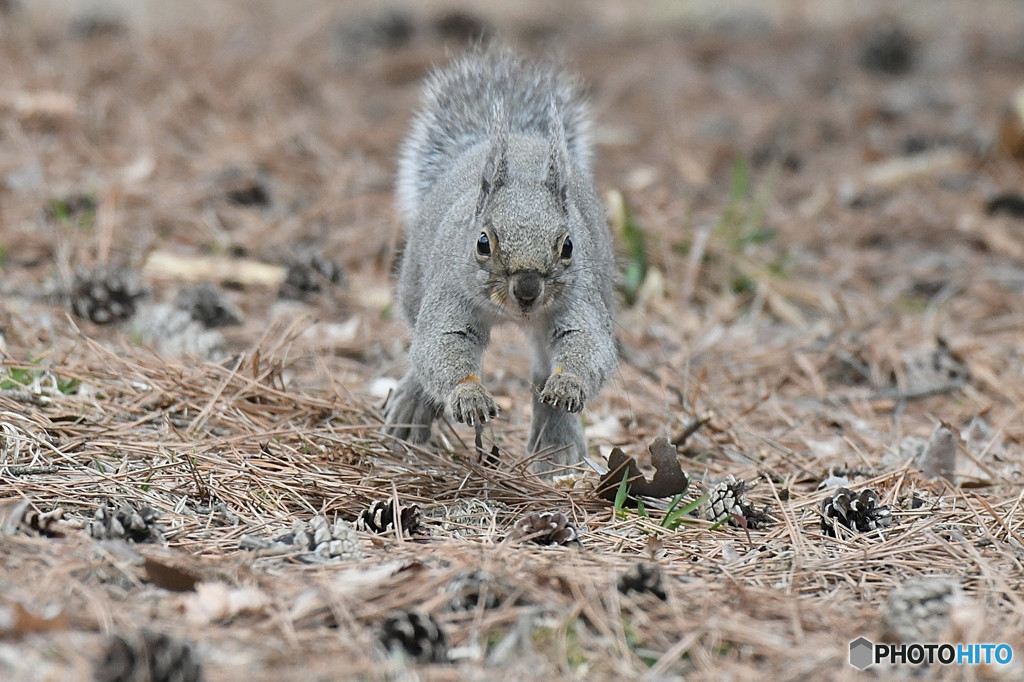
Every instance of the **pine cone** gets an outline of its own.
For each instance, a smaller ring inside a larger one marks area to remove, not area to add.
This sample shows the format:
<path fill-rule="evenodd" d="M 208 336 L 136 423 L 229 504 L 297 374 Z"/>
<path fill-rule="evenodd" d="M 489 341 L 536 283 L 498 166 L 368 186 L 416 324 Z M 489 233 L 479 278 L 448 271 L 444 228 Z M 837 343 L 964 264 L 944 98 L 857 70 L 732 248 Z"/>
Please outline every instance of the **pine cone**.
<path fill-rule="evenodd" d="M 355 526 L 357 530 L 383 534 L 393 530 L 396 526 L 394 504 L 394 500 L 380 500 L 374 502 L 360 514 L 356 521 Z M 401 524 L 404 535 L 411 536 L 421 532 L 421 519 L 419 505 L 399 506 Z"/>
<path fill-rule="evenodd" d="M 821 530 L 827 535 L 835 537 L 836 533 L 833 521 L 857 532 L 866 532 L 880 528 L 887 528 L 893 520 L 889 506 L 879 506 L 879 498 L 876 492 L 867 487 L 858 494 L 840 486 L 831 495 L 821 501 L 820 507 L 821 515 Z"/>
<path fill-rule="evenodd" d="M 275 553 L 293 553 L 296 549 L 300 552 L 295 558 L 306 563 L 323 563 L 335 560 L 361 560 L 365 555 L 360 538 L 351 523 L 340 519 L 329 525 L 324 516 L 317 514 L 308 523 L 301 520 L 296 520 L 290 531 L 268 539 L 245 535 L 240 539 L 239 544 L 242 549 L 261 551 L 271 550 Z"/>
<path fill-rule="evenodd" d="M 232 204 L 239 206 L 264 208 L 270 206 L 272 202 L 270 194 L 266 186 L 257 180 L 247 184 L 241 184 L 237 187 L 229 190 L 225 193 L 225 198 Z"/>
<path fill-rule="evenodd" d="M 61 521 L 63 517 L 63 509 L 59 507 L 45 513 L 40 513 L 30 508 L 26 509 L 21 521 L 22 526 L 44 537 L 50 537 L 59 538 L 65 535 L 61 527 Z"/>
<path fill-rule="evenodd" d="M 320 560 L 338 559 L 343 560 L 359 560 L 365 556 L 360 539 L 351 523 L 338 518 L 333 524 L 329 526 L 325 517 L 317 514 L 309 523 L 313 531 L 313 554 Z"/>
<path fill-rule="evenodd" d="M 296 259 L 289 267 L 286 274 L 286 278 L 279 291 L 279 298 L 304 299 L 321 291 L 322 285 L 325 281 L 335 285 L 342 285 L 345 279 L 344 272 L 336 262 L 317 254 L 304 254 Z"/>
<path fill-rule="evenodd" d="M 184 289 L 180 291 L 175 303 L 177 308 L 188 313 L 192 319 L 200 323 L 207 329 L 224 326 L 241 324 L 244 318 L 238 308 L 228 301 L 223 292 L 209 283 L 203 283 Z"/>
<path fill-rule="evenodd" d="M 655 564 L 639 562 L 619 577 L 617 585 L 619 592 L 627 595 L 631 590 L 640 593 L 649 593 L 663 601 L 667 600 L 667 596 L 663 586 L 663 575 L 661 569 Z"/>
<path fill-rule="evenodd" d="M 579 534 L 576 528 L 563 513 L 555 511 L 541 512 L 531 512 L 520 519 L 508 536 L 510 540 L 529 540 L 536 544 L 545 545 L 580 546 Z"/>
<path fill-rule="evenodd" d="M 203 678 L 201 666 L 195 654 L 191 643 L 173 639 L 167 635 L 143 630 L 140 637 L 131 640 L 115 635 L 108 646 L 103 659 L 99 661 L 94 672 L 97 682 L 198 682 Z"/>
<path fill-rule="evenodd" d="M 389 652 L 401 651 L 420 662 L 440 663 L 447 661 L 448 641 L 446 633 L 431 615 L 417 611 L 404 611 L 389 617 L 381 625 L 380 640 Z"/>
<path fill-rule="evenodd" d="M 957 580 L 930 577 L 909 580 L 891 591 L 886 603 L 881 610 L 884 637 L 887 641 L 908 642 L 929 642 L 936 641 L 950 623 L 950 616 L 961 595 Z"/>
<path fill-rule="evenodd" d="M 71 308 L 76 315 L 97 324 L 107 324 L 129 319 L 136 311 L 136 300 L 145 296 L 146 292 L 133 271 L 122 269 L 101 269 L 82 271 L 77 274 L 71 288 L 70 297 Z"/>
<path fill-rule="evenodd" d="M 98 539 L 121 539 L 138 543 L 161 543 L 165 540 L 162 527 L 155 522 L 160 514 L 147 505 L 137 509 L 128 502 L 124 502 L 115 510 L 105 501 L 97 509 L 92 520 L 86 524 L 86 531 L 92 537 Z"/>
<path fill-rule="evenodd" d="M 505 592 L 494 576 L 484 570 L 462 571 L 446 586 L 445 592 L 452 595 L 448 605 L 451 611 L 472 611 L 478 608 L 489 609 L 497 608 L 501 601 L 498 591 Z"/>
<path fill-rule="evenodd" d="M 737 480 L 733 475 L 729 474 L 726 478 L 716 484 L 710 489 L 707 500 L 703 506 L 703 515 L 708 521 L 717 522 L 724 518 L 728 518 L 730 525 L 743 525 L 736 517 L 743 519 L 748 529 L 760 529 L 771 525 L 776 521 L 770 514 L 770 506 L 766 505 L 760 510 L 756 509 L 746 497 L 745 492 L 754 487 L 741 479 Z"/>

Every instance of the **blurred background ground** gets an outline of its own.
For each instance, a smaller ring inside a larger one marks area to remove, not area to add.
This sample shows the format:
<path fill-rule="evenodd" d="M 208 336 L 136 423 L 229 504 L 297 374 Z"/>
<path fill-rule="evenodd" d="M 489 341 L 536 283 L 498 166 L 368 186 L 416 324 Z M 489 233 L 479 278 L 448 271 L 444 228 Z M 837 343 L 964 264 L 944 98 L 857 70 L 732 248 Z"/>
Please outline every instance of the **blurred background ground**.
<path fill-rule="evenodd" d="M 399 674 L 403 665 L 385 656 L 375 637 L 388 613 L 415 607 L 436 614 L 462 658 L 404 671 L 433 679 L 519 677 L 784 678 L 851 675 L 847 643 L 859 635 L 880 639 L 887 599 L 908 580 L 934 574 L 953 578 L 959 600 L 934 636 L 1022 644 L 1020 505 L 1024 394 L 1024 4 L 1017 2 L 528 2 L 502 6 L 443 2 L 8 2 L 0 2 L 0 323 L 3 358 L 0 498 L 64 514 L 62 539 L 7 523 L 0 577 L 6 614 L 28 607 L 37 619 L 0 627 L 0 672 L 11 679 L 87 679 L 115 635 L 136 636 L 144 627 L 191 643 L 208 679 L 337 679 Z M 598 185 L 607 200 L 620 254 L 622 308 L 618 322 L 628 361 L 584 414 L 598 466 L 616 444 L 647 466 L 646 446 L 659 434 L 678 439 L 683 469 L 710 482 L 727 474 L 761 484 L 749 494 L 779 521 L 768 529 L 684 527 L 671 533 L 595 499 L 590 468 L 556 485 L 523 477 L 528 358 L 514 329 L 497 334 L 483 377 L 504 412 L 486 436 L 502 453 L 495 471 L 474 464 L 469 430 L 448 428 L 427 453 L 393 453 L 377 431 L 377 407 L 402 371 L 406 333 L 391 306 L 392 271 L 403 240 L 391 197 L 396 153 L 425 72 L 468 44 L 498 38 L 529 54 L 554 54 L 586 82 L 594 111 Z M 434 520 L 429 545 L 359 535 L 366 557 L 323 567 L 240 547 L 243 534 L 272 536 L 317 513 L 352 520 L 372 501 L 394 495 L 441 520 L 453 505 L 483 499 L 490 526 L 459 533 Z M 105 502 L 148 503 L 161 517 L 168 548 L 207 584 L 254 592 L 249 608 L 197 617 L 194 603 L 155 581 L 137 555 L 88 538 L 87 523 Z M 819 481 L 843 473 L 852 488 L 872 487 L 895 514 L 888 534 L 826 539 L 819 528 Z M 499 545 L 521 513 L 560 509 L 580 528 L 583 550 Z M 460 571 L 486 568 L 520 592 L 469 616 L 444 610 L 444 592 Z M 643 557 L 664 570 L 669 600 L 634 604 L 614 589 L 618 576 Z M 941 422 L 953 439 L 954 463 L 937 465 L 926 442 Z M 710 421 L 683 444 L 680 432 L 710 412 Z M 971 668 L 968 674 L 1016 676 L 994 668 Z M 934 669 L 926 674 L 961 677 L 965 669 Z"/>

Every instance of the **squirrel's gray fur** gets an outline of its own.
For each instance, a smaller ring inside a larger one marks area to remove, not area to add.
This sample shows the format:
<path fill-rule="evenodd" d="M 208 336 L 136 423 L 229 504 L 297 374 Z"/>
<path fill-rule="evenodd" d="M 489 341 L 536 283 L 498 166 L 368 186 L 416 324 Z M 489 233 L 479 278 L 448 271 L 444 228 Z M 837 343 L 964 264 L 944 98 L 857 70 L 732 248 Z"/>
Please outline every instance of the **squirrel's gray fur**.
<path fill-rule="evenodd" d="M 396 193 L 407 236 L 398 287 L 398 302 L 412 330 L 410 369 L 389 401 L 386 412 L 389 434 L 416 443 L 428 440 L 432 423 L 447 406 L 456 419 L 473 425 L 498 415 L 494 400 L 479 381 L 481 358 L 493 324 L 509 320 L 526 327 L 535 348 L 532 376 L 534 396 L 529 448 L 550 464 L 579 462 L 587 451 L 578 413 L 617 366 L 612 318 L 614 257 L 610 234 L 590 170 L 589 113 L 575 81 L 549 65 L 524 61 L 501 49 L 471 52 L 430 76 L 400 157 Z"/>

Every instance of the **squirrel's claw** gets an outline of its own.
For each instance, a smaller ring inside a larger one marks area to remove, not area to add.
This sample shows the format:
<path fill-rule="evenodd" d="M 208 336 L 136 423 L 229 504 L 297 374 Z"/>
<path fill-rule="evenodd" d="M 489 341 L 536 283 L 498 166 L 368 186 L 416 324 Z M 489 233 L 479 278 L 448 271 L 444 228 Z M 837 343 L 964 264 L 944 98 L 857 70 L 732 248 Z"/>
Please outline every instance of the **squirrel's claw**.
<path fill-rule="evenodd" d="M 585 393 L 582 380 L 578 377 L 572 374 L 564 372 L 560 372 L 550 376 L 546 382 L 540 394 L 540 401 L 555 408 L 561 408 L 571 413 L 582 411 L 585 401 Z"/>
<path fill-rule="evenodd" d="M 471 381 L 459 384 L 453 392 L 451 400 L 451 408 L 452 414 L 457 421 L 473 426 L 479 423 L 485 423 L 498 415 L 498 408 L 489 392 L 478 382 Z"/>

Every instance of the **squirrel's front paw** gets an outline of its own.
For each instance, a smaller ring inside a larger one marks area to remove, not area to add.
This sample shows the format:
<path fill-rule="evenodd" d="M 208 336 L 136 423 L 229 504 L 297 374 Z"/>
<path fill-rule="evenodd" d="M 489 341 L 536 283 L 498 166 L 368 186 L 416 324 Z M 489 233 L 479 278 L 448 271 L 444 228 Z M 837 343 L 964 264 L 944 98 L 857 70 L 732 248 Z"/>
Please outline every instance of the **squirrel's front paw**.
<path fill-rule="evenodd" d="M 557 372 L 548 378 L 540 394 L 541 401 L 555 408 L 561 408 L 571 413 L 581 412 L 585 402 L 585 393 L 582 380 L 578 376 L 564 372 Z"/>
<path fill-rule="evenodd" d="M 498 415 L 498 409 L 493 398 L 478 380 L 467 380 L 457 385 L 451 396 L 451 411 L 457 421 L 471 425 L 479 423 L 485 423 Z"/>

